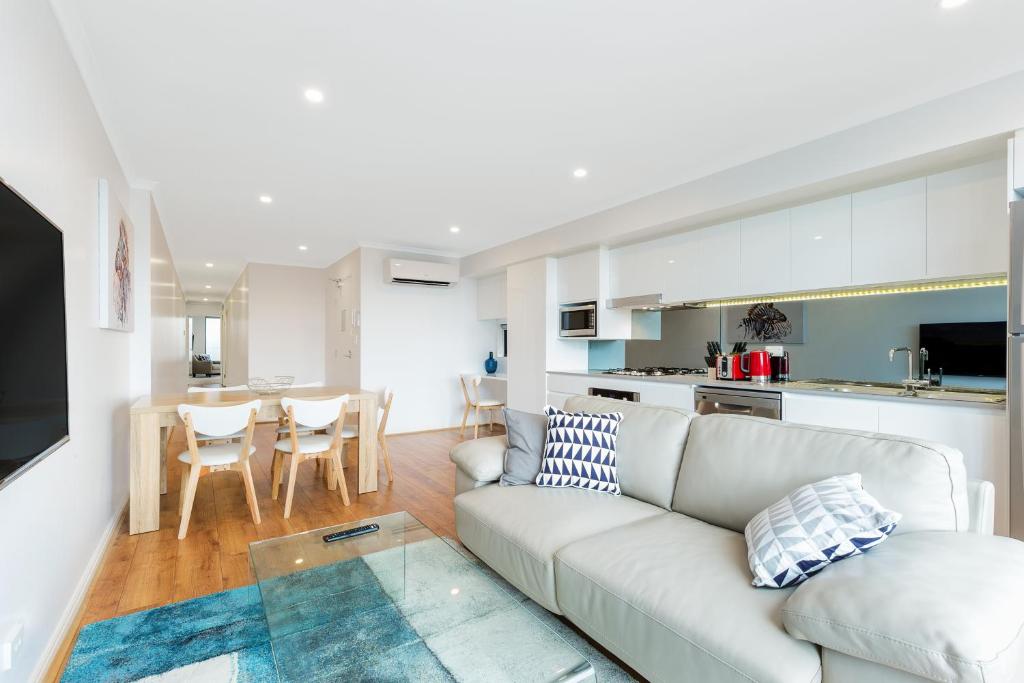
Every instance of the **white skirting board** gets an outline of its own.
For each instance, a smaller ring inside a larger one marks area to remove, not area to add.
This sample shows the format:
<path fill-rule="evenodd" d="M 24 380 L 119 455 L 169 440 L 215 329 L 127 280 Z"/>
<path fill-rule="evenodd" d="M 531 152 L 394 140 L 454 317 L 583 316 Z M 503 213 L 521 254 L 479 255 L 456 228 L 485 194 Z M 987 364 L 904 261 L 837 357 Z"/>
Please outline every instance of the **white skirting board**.
<path fill-rule="evenodd" d="M 83 605 L 88 592 L 112 539 L 116 533 L 121 519 L 129 503 L 126 498 L 118 512 L 110 520 L 79 581 L 46 647 L 32 673 L 30 680 L 37 683 L 43 680 L 53 660 L 74 624 Z"/>

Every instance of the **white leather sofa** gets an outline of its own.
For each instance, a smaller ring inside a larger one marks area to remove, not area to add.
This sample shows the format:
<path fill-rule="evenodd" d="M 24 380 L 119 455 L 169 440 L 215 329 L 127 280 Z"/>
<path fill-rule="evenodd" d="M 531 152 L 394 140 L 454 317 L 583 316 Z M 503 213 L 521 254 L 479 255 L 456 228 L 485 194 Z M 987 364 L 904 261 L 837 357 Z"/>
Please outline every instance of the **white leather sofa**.
<path fill-rule="evenodd" d="M 504 436 L 463 442 L 450 452 L 457 466 L 456 525 L 459 538 L 476 555 L 536 602 L 567 618 L 650 681 L 805 683 L 919 683 L 923 681 L 1024 682 L 1024 543 L 992 535 L 992 485 L 967 481 L 960 451 L 934 443 L 894 436 L 819 428 L 737 416 L 696 416 L 692 412 L 588 397 L 573 397 L 566 402 L 567 411 L 623 412 L 616 453 L 622 497 L 580 490 L 495 485 L 503 470 Z M 752 588 L 743 528 L 756 513 L 804 484 L 848 472 L 861 472 L 865 489 L 904 517 L 892 537 L 869 553 L 834 564 L 793 589 Z"/>

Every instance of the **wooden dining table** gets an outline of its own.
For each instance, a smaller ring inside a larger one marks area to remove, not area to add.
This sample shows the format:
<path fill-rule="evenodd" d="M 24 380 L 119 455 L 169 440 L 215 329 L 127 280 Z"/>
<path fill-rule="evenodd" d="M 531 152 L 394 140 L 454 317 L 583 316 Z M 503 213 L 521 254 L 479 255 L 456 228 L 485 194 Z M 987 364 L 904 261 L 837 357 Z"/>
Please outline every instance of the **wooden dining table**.
<path fill-rule="evenodd" d="M 167 449 L 169 430 L 183 424 L 177 412 L 178 405 L 225 406 L 239 404 L 258 399 L 261 403 L 257 422 L 275 422 L 285 414 L 281 406 L 281 398 L 324 399 L 349 394 L 348 412 L 359 414 L 359 434 L 370 438 L 359 438 L 358 489 L 359 494 L 377 491 L 378 474 L 376 433 L 377 427 L 378 398 L 376 392 L 350 387 L 328 386 L 290 389 L 271 395 L 260 395 L 250 391 L 219 391 L 149 396 L 139 399 L 131 408 L 129 525 L 131 535 L 158 530 L 160 522 L 160 496 L 167 493 Z"/>

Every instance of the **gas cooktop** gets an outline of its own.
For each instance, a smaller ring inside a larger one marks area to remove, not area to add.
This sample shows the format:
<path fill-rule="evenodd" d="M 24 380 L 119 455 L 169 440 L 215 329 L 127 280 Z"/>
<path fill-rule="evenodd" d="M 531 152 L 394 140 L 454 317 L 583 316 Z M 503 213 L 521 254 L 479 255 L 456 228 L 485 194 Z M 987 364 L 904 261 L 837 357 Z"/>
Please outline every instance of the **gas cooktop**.
<path fill-rule="evenodd" d="M 616 368 L 603 371 L 603 374 L 634 376 L 662 376 L 685 375 L 706 375 L 707 368 L 654 367 L 646 367 L 642 368 Z"/>

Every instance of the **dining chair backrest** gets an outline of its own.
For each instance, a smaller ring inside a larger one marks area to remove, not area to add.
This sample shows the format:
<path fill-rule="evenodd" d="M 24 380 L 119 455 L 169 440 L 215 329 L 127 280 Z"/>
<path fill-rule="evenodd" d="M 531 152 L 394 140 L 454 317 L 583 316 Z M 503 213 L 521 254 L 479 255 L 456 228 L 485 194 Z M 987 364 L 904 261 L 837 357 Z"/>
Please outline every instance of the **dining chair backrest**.
<path fill-rule="evenodd" d="M 227 387 L 221 386 L 192 386 L 188 387 L 187 392 L 190 393 L 215 392 L 222 391 L 240 391 L 249 389 L 247 385 L 236 385 Z"/>
<path fill-rule="evenodd" d="M 292 384 L 289 388 L 293 389 L 298 388 L 317 388 L 324 387 L 325 383 L 322 381 L 313 382 L 300 384 Z"/>
<path fill-rule="evenodd" d="M 385 387 L 379 397 L 377 420 L 378 418 L 378 431 L 383 431 L 387 421 L 394 395 L 393 390 L 389 387 Z"/>
<path fill-rule="evenodd" d="M 286 397 L 281 398 L 281 405 L 286 413 L 290 412 L 296 424 L 305 427 L 313 429 L 322 429 L 338 421 L 343 408 L 347 406 L 350 395 L 346 394 L 335 398 L 319 400 L 309 400 Z"/>
<path fill-rule="evenodd" d="M 178 414 L 184 420 L 189 415 L 194 431 L 203 435 L 214 437 L 224 437 L 234 434 L 247 428 L 249 423 L 251 413 L 254 409 L 258 413 L 261 406 L 261 400 L 254 400 L 242 404 L 227 406 L 207 406 L 184 404 L 178 405 Z"/>
<path fill-rule="evenodd" d="M 474 405 L 479 402 L 479 386 L 482 380 L 481 375 L 460 375 L 460 380 L 462 387 L 464 396 L 467 403 Z"/>

